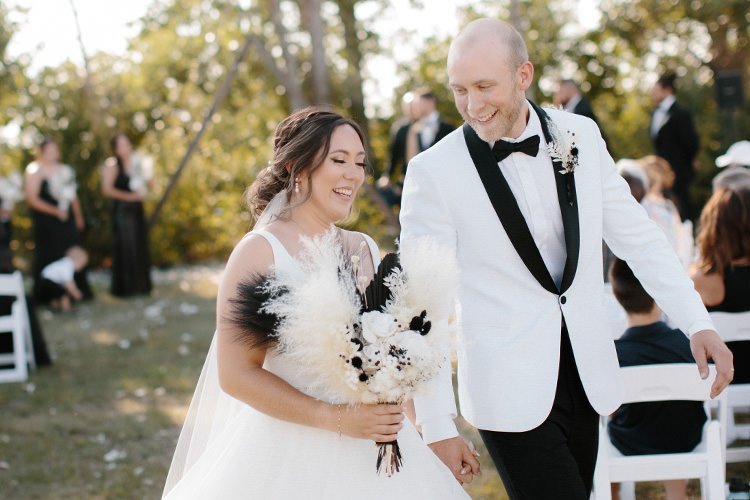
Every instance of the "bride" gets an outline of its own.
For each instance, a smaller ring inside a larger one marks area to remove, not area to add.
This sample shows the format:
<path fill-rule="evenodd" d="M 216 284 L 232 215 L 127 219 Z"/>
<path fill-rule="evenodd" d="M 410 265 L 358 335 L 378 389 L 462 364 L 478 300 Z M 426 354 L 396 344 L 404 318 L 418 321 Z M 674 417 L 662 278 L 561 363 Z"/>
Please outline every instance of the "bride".
<path fill-rule="evenodd" d="M 273 158 L 249 189 L 249 203 L 258 219 L 254 229 L 239 242 L 229 259 L 217 297 L 217 328 L 166 481 L 164 497 L 170 499 L 274 499 L 307 498 L 316 499 L 371 498 L 411 499 L 415 498 L 448 499 L 469 498 L 451 473 L 423 442 L 400 405 L 347 405 L 325 400 L 307 387 L 297 368 L 272 347 L 250 347 L 238 339 L 240 333 L 232 318 L 232 305 L 241 282 L 247 278 L 297 266 L 302 244 L 299 238 L 323 235 L 351 213 L 353 202 L 365 178 L 366 160 L 364 137 L 357 124 L 332 112 L 310 108 L 294 113 L 279 124 L 274 137 Z M 350 255 L 360 255 L 361 272 L 371 279 L 380 257 L 376 246 L 368 235 L 338 229 L 339 241 Z M 375 473 L 376 442 L 387 442 L 398 438 L 404 461 L 403 470 L 389 478 Z"/>

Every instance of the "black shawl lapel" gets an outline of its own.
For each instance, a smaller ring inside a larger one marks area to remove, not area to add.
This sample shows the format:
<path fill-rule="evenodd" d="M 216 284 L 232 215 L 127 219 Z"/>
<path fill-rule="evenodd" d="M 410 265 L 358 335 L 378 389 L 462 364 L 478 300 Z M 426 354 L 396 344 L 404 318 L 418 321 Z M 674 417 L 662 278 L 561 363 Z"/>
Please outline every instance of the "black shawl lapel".
<path fill-rule="evenodd" d="M 489 145 L 477 136 L 476 132 L 466 123 L 463 127 L 463 132 L 471 157 L 490 200 L 512 244 L 526 266 L 534 277 L 544 288 L 552 293 L 557 294 L 558 290 L 544 262 L 510 188 L 501 171 Z"/>
<path fill-rule="evenodd" d="M 560 162 L 553 161 L 558 198 L 563 223 L 567 256 L 560 288 L 560 293 L 565 292 L 572 283 L 577 268 L 580 245 L 580 234 L 578 210 L 574 178 L 574 173 L 561 173 L 563 168 Z M 533 103 L 531 105 L 539 117 L 545 138 L 548 144 L 553 140 L 548 123 L 550 119 L 546 112 Z"/>

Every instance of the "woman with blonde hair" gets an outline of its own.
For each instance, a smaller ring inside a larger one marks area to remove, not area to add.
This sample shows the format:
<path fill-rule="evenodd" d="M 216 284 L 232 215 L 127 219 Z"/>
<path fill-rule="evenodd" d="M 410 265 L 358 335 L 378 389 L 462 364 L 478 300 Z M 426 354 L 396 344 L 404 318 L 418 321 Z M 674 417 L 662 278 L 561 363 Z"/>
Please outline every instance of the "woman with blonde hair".
<path fill-rule="evenodd" d="M 636 160 L 646 173 L 649 183 L 648 190 L 641 203 L 651 219 L 663 230 L 669 242 L 680 258 L 684 266 L 688 267 L 692 260 L 693 239 L 692 234 L 692 224 L 683 225 L 677 207 L 673 201 L 663 194 L 673 186 L 675 179 L 675 175 L 669 164 L 664 158 L 654 155 L 650 155 Z"/>

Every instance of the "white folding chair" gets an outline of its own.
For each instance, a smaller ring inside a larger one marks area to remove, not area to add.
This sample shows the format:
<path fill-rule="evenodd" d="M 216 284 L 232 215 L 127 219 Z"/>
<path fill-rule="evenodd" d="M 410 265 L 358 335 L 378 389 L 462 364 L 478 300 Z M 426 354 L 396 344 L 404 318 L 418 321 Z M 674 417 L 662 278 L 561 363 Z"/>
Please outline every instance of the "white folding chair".
<path fill-rule="evenodd" d="M 724 498 L 725 463 L 723 457 L 722 423 L 726 420 L 727 399 L 725 390 L 718 398 L 719 402 L 718 420 L 709 419 L 704 426 L 702 440 L 692 452 L 682 453 L 623 456 L 611 443 L 606 428 L 606 418 L 601 419 L 600 427 L 598 459 L 594 479 L 594 491 L 596 500 L 611 500 L 611 483 L 670 480 L 693 478 L 701 478 L 701 496 L 710 500 L 719 500 Z M 682 400 L 704 401 L 708 413 L 710 388 L 716 374 L 715 368 L 710 365 L 710 376 L 705 380 L 701 380 L 695 364 L 679 363 L 626 367 L 621 369 L 625 390 L 624 403 Z"/>
<path fill-rule="evenodd" d="M 726 429 L 727 445 L 738 439 L 750 440 L 750 424 L 737 424 L 735 420 L 735 412 L 739 413 L 750 414 L 750 383 L 746 384 L 733 384 L 728 387 L 728 405 L 729 409 Z M 711 312 L 710 316 L 720 336 L 725 342 L 742 341 L 750 341 L 750 312 L 733 313 L 721 312 Z M 750 461 L 750 446 L 727 448 L 726 453 L 726 459 L 728 463 Z M 743 361 L 735 359 L 735 364 Z"/>
<path fill-rule="evenodd" d="M 18 270 L 10 274 L 0 274 L 0 296 L 7 296 L 14 297 L 10 315 L 0 316 L 0 335 L 12 335 L 13 343 L 13 352 L 0 354 L 0 366 L 9 366 L 9 368 L 0 368 L 0 382 L 18 382 L 25 381 L 29 375 L 27 366 L 36 369 L 25 292 L 22 275 Z"/>

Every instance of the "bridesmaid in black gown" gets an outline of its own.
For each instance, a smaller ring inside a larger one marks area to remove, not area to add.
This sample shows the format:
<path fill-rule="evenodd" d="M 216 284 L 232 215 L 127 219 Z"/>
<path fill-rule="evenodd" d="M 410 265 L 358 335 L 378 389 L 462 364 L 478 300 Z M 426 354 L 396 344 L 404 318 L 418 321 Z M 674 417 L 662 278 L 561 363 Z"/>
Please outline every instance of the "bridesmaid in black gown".
<path fill-rule="evenodd" d="M 27 166 L 25 174 L 25 196 L 32 213 L 35 246 L 33 267 L 34 285 L 34 296 L 39 304 L 49 302 L 49 297 L 44 297 L 39 286 L 41 270 L 48 264 L 63 257 L 69 247 L 82 244 L 81 232 L 86 228 L 80 204 L 75 191 L 75 173 L 70 166 L 59 163 L 59 148 L 56 142 L 46 137 L 39 146 L 38 159 Z M 75 274 L 75 280 L 85 300 L 93 298 L 93 293 L 87 279 L 86 270 Z"/>
<path fill-rule="evenodd" d="M 102 194 L 112 200 L 113 249 L 112 258 L 112 271 L 111 294 L 122 297 L 150 293 L 152 285 L 150 275 L 150 262 L 147 230 L 142 202 L 148 188 L 140 158 L 133 150 L 131 142 L 125 134 L 116 134 L 110 142 L 114 156 L 106 161 L 102 173 Z"/>

